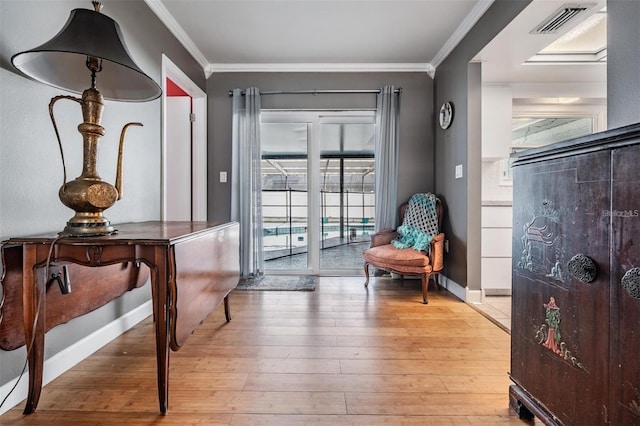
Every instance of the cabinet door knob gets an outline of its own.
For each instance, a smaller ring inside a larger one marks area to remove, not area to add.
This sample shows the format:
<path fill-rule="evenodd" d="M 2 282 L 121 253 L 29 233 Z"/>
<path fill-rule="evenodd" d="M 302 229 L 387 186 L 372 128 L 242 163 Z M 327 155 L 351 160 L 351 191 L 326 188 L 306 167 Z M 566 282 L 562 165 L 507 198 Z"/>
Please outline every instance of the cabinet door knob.
<path fill-rule="evenodd" d="M 640 268 L 636 267 L 629 270 L 625 273 L 621 281 L 621 285 L 630 296 L 636 299 L 640 299 Z"/>
<path fill-rule="evenodd" d="M 567 264 L 568 270 L 571 276 L 580 281 L 586 283 L 590 283 L 594 281 L 596 277 L 597 268 L 595 263 L 592 259 L 587 256 L 583 254 L 577 254 L 571 258 Z"/>

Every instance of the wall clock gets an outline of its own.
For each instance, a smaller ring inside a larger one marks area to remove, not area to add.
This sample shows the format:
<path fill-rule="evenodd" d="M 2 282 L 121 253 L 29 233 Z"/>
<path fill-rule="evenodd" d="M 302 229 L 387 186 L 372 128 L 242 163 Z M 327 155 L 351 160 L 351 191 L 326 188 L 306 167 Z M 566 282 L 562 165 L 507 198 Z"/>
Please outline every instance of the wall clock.
<path fill-rule="evenodd" d="M 441 129 L 445 129 L 449 128 L 453 120 L 454 111 L 453 104 L 449 102 L 444 102 L 441 107 L 439 114 L 439 122 Z"/>

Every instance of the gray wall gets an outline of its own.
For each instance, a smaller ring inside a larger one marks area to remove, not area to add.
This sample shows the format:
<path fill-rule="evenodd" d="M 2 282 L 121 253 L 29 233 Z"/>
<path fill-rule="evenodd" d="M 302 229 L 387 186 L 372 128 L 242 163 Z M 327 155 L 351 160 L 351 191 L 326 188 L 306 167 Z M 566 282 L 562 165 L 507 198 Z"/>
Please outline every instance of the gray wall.
<path fill-rule="evenodd" d="M 474 94 L 480 89 L 479 69 L 468 66 L 470 60 L 503 28 L 521 11 L 529 4 L 531 0 L 497 0 L 446 59 L 436 70 L 434 108 L 439 109 L 440 105 L 447 101 L 453 102 L 455 110 L 454 120 L 450 128 L 444 131 L 438 126 L 435 132 L 435 159 L 436 175 L 435 190 L 442 197 L 446 207 L 446 215 L 444 223 L 445 232 L 450 242 L 450 249 L 445 261 L 444 275 L 461 285 L 468 286 L 472 290 L 480 290 L 480 266 L 479 262 L 480 244 L 479 222 L 477 233 L 474 229 L 474 221 L 479 221 L 480 215 L 480 167 L 481 157 L 479 152 L 480 122 L 480 106 Z M 457 164 L 463 164 L 464 175 L 462 179 L 455 179 L 454 169 Z M 478 262 L 470 262 L 470 256 L 478 257 Z"/>
<path fill-rule="evenodd" d="M 640 1 L 634 0 L 608 0 L 607 5 L 608 22 L 607 27 L 607 77 L 607 90 L 608 94 L 607 111 L 608 128 L 614 128 L 640 122 Z"/>
<path fill-rule="evenodd" d="M 400 172 L 398 184 L 398 204 L 406 201 L 413 193 L 429 191 L 433 192 L 435 188 L 434 177 L 433 104 L 433 80 L 425 73 L 221 73 L 212 75 L 207 81 L 209 124 L 208 122 L 209 187 L 208 212 L 210 220 L 228 221 L 230 216 L 230 183 L 218 183 L 219 171 L 231 171 L 231 122 L 232 106 L 228 91 L 237 88 L 258 87 L 261 91 L 280 90 L 330 89 L 378 89 L 388 84 L 404 89 L 399 101 L 401 105 L 399 158 Z M 375 94 L 333 94 L 297 95 L 266 95 L 260 98 L 264 109 L 347 109 L 360 108 L 375 109 Z"/>
<path fill-rule="evenodd" d="M 60 230 L 74 213 L 60 203 L 57 194 L 63 179 L 60 157 L 47 106 L 52 97 L 63 93 L 59 90 L 29 80 L 16 72 L 10 62 L 11 55 L 32 48 L 48 40 L 60 30 L 73 8 L 92 8 L 89 1 L 26 1 L 0 0 L 0 239 Z M 146 103 L 106 102 L 103 123 L 107 133 L 100 141 L 98 171 L 104 180 L 114 183 L 120 128 L 129 121 L 141 121 L 145 126 L 130 129 L 127 135 L 123 168 L 124 197 L 105 213 L 114 224 L 133 221 L 158 220 L 160 215 L 161 100 Z M 203 70 L 151 11 L 142 0 L 106 1 L 103 12 L 119 23 L 129 49 L 136 63 L 158 83 L 161 77 L 161 53 L 165 54 L 204 89 L 205 79 Z M 149 285 L 117 299 L 103 308 L 48 333 L 45 357 L 49 357 L 95 331 L 149 299 Z M 81 156 L 81 137 L 76 128 L 81 121 L 80 109 L 76 102 L 57 102 L 55 113 L 65 151 L 68 178 L 72 179 L 80 174 Z M 9 352 L 0 351 L 0 386 L 17 377 L 24 361 L 24 348 Z"/>

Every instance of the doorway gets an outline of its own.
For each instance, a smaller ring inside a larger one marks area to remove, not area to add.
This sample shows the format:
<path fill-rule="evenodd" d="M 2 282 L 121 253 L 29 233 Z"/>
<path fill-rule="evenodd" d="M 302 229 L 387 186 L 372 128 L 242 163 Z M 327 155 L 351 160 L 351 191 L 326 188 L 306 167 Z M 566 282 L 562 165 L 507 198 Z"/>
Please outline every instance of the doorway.
<path fill-rule="evenodd" d="M 166 115 L 165 127 L 166 131 L 166 157 L 171 159 L 166 165 L 165 171 L 167 188 L 167 201 L 164 213 L 164 220 L 171 221 L 192 221 L 192 157 L 193 146 L 191 122 L 192 114 L 192 99 L 185 91 L 169 78 L 167 78 L 165 95 Z"/>
<path fill-rule="evenodd" d="M 375 222 L 374 111 L 262 111 L 261 118 L 263 209 L 265 269 L 267 273 L 290 274 L 345 275 L 362 274 L 362 251 L 368 247 Z"/>
<path fill-rule="evenodd" d="M 163 111 L 162 170 L 162 220 L 207 221 L 207 171 L 206 136 L 207 119 L 206 112 L 206 93 L 202 90 L 167 57 L 162 55 Z"/>

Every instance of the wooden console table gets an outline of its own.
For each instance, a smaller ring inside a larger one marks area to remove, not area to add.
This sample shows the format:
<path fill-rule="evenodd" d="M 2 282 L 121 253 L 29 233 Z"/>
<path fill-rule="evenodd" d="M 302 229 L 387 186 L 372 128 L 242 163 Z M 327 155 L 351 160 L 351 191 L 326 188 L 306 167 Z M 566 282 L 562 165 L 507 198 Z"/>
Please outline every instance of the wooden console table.
<path fill-rule="evenodd" d="M 160 412 L 166 414 L 168 407 L 168 383 L 169 349 L 177 351 L 203 320 L 224 301 L 226 320 L 230 320 L 228 301 L 228 294 L 237 285 L 239 278 L 239 227 L 237 223 L 173 222 L 142 222 L 117 225 L 117 234 L 97 237 L 61 237 L 52 235 L 12 238 L 4 242 L 2 247 L 4 304 L 0 303 L 0 348 L 7 350 L 26 344 L 29 368 L 29 388 L 24 414 L 30 414 L 36 410 L 42 387 L 45 333 L 49 328 L 95 309 L 126 291 L 141 284 L 137 274 L 132 285 L 115 295 L 109 293 L 109 287 L 123 285 L 109 282 L 111 278 L 118 278 L 118 273 L 112 273 L 114 265 L 121 264 L 116 270 L 136 267 L 144 263 L 150 270 L 154 323 L 155 321 L 158 389 Z M 47 293 L 43 270 L 48 262 L 57 265 L 68 264 L 78 269 L 70 271 L 72 283 L 76 283 L 81 271 L 94 273 L 89 279 L 92 290 L 83 294 L 85 300 L 88 294 L 94 303 L 88 308 L 73 308 L 53 324 L 44 317 L 47 312 L 47 299 L 62 300 L 75 294 L 61 295 L 60 290 L 53 286 Z M 20 316 L 22 312 L 24 334 L 16 331 L 16 317 Z M 109 276 L 103 277 L 99 267 L 103 268 Z"/>

